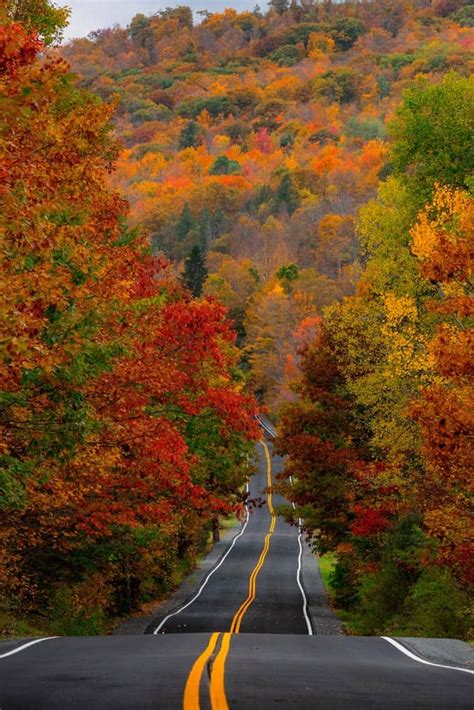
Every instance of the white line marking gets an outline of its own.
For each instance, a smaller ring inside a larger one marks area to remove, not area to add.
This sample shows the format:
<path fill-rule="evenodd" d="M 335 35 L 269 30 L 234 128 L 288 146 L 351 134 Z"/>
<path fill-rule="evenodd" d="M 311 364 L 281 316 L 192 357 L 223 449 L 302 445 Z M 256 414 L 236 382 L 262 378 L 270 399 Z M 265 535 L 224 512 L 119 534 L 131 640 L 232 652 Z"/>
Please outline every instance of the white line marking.
<path fill-rule="evenodd" d="M 29 647 L 39 643 L 45 641 L 57 638 L 59 638 L 57 635 L 52 637 L 47 637 L 36 639 L 20 646 L 10 651 L 0 655 L 0 659 L 13 655 L 22 651 Z"/>
<path fill-rule="evenodd" d="M 276 437 L 276 433 L 273 429 L 273 431 L 261 420 L 259 416 L 257 416 L 257 419 L 259 423 L 262 427 L 271 437 L 275 438 Z"/>
<path fill-rule="evenodd" d="M 249 521 L 249 511 L 246 505 L 246 518 L 241 530 L 233 539 L 229 548 L 218 564 L 210 571 L 202 583 L 197 592 L 191 600 L 177 610 L 167 615 L 160 623 L 153 633 L 155 635 L 159 633 L 161 629 L 171 617 L 179 614 L 197 600 L 206 586 L 212 576 L 221 566 L 229 555 L 238 539 L 243 535 Z M 249 486 L 247 482 L 246 489 L 249 493 Z"/>
<path fill-rule="evenodd" d="M 297 583 L 300 589 L 302 595 L 303 601 L 303 612 L 307 627 L 308 631 L 308 635 L 313 635 L 313 631 L 310 619 L 308 614 L 308 610 L 307 598 L 303 587 L 301 581 L 302 557 L 303 552 L 302 541 L 302 536 L 301 531 L 298 536 L 299 552 L 298 558 L 297 579 Z"/>
<path fill-rule="evenodd" d="M 299 533 L 298 537 L 299 551 L 298 559 L 297 578 L 297 583 L 300 589 L 303 599 L 303 612 L 308 630 L 308 635 L 313 635 L 313 631 L 310 619 L 308 613 L 308 607 L 307 598 L 301 581 L 302 561 L 303 548 L 302 545 L 302 535 L 301 531 L 302 525 L 302 520 L 300 516 L 298 519 L 298 527 Z M 293 476 L 289 476 L 290 485 L 293 486 Z M 295 511 L 296 505 L 292 500 L 292 507 Z"/>
<path fill-rule="evenodd" d="M 405 655 L 413 660 L 423 664 L 431 666 L 450 670 L 454 670 L 464 672 L 470 674 L 474 674 L 474 670 L 470 670 L 468 669 L 455 666 L 450 666 L 436 663 L 428 661 L 414 654 L 401 644 L 395 640 L 389 637 L 382 636 L 381 638 L 391 644 Z"/>

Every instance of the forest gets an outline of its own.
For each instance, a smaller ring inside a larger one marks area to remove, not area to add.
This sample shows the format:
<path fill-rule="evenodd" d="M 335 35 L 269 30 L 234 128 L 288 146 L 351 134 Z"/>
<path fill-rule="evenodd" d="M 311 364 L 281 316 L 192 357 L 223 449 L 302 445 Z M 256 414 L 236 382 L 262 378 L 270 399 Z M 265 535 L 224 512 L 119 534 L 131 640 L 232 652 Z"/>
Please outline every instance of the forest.
<path fill-rule="evenodd" d="M 272 0 L 267 10 L 194 14 L 184 5 L 134 17 L 128 27 L 111 26 L 58 46 L 68 13 L 45 1 L 20 0 L 0 9 L 0 232 L 2 244 L 2 328 L 0 585 L 7 591 L 1 626 L 27 615 L 33 625 L 60 633 L 101 633 L 117 618 L 171 591 L 190 568 L 220 518 L 241 512 L 249 455 L 259 435 L 254 415 L 263 407 L 278 425 L 277 449 L 286 459 L 278 487 L 294 505 L 279 511 L 295 524 L 300 517 L 313 548 L 332 562 L 331 596 L 350 633 L 470 637 L 469 597 L 474 579 L 470 514 L 473 407 L 472 375 L 473 143 L 474 113 L 472 69 L 474 6 L 464 0 L 371 0 L 342 3 Z"/>

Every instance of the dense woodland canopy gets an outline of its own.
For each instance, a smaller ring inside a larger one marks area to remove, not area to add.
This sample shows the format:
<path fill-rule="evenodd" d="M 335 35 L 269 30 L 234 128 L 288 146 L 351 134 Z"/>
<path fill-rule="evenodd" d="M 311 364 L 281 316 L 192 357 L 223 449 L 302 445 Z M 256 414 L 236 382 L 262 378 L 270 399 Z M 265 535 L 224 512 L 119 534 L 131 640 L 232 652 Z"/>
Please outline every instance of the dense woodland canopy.
<path fill-rule="evenodd" d="M 53 43 L 65 19 L 45 1 L 36 14 L 26 0 L 9 7 L 0 37 L 2 174 L 8 178 L 2 199 L 8 340 L 4 399 L 6 512 L 0 540 L 8 552 L 1 576 L 13 586 L 15 603 L 57 611 L 82 594 L 85 618 L 116 613 L 171 586 L 212 519 L 238 505 L 246 455 L 255 432 L 251 392 L 279 419 L 279 450 L 287 459 L 279 486 L 297 508 L 283 511 L 291 521 L 301 517 L 315 546 L 338 556 L 332 582 L 336 601 L 353 632 L 469 636 L 468 592 L 473 580 L 469 512 L 472 411 L 472 241 L 473 106 L 472 57 L 473 5 L 463 0 L 422 0 L 325 3 L 272 0 L 269 11 L 201 13 L 197 21 L 187 6 L 161 10 L 152 16 L 136 15 L 128 26 L 101 29 L 60 48 L 76 76 L 72 79 L 63 60 L 45 57 L 40 43 Z M 121 148 L 111 139 L 112 123 Z"/>
<path fill-rule="evenodd" d="M 127 203 L 109 184 L 109 173 L 119 151 L 112 135 L 112 109 L 92 94 L 76 88 L 66 62 L 44 52 L 48 35 L 6 15 L 0 28 L 0 232 L 2 249 L 1 426 L 0 579 L 5 630 L 9 632 L 9 613 L 23 620 L 12 632 L 22 635 L 45 627 L 57 633 L 98 633 L 108 628 L 108 620 L 172 589 L 194 559 L 219 515 L 238 514 L 243 502 L 242 487 L 249 473 L 247 462 L 256 436 L 255 401 L 243 393 L 234 331 L 223 306 L 207 299 L 196 301 L 180 283 L 164 258 L 152 255 L 147 237 L 126 226 Z M 24 623 L 31 617 L 33 629 Z"/>
<path fill-rule="evenodd" d="M 69 44 L 63 52 L 84 85 L 106 100 L 119 95 L 115 127 L 124 147 L 113 182 L 130 201 L 132 222 L 147 226 L 156 253 L 163 252 L 175 262 L 183 262 L 197 247 L 206 258 L 209 275 L 203 289 L 229 307 L 242 337 L 246 333 L 246 351 L 256 389 L 272 408 L 288 398 L 284 369 L 291 369 L 298 347 L 312 334 L 313 322 L 324 307 L 353 292 L 366 258 L 355 230 L 358 211 L 395 167 L 387 146 L 390 122 L 405 90 L 415 82 L 437 83 L 450 70 L 466 76 L 472 63 L 472 6 L 456 0 L 429 2 L 295 3 L 280 1 L 267 13 L 226 11 L 220 14 L 201 13 L 197 25 L 186 6 L 160 11 L 149 18 L 138 14 L 127 28 L 106 28 Z M 290 280 L 277 276 L 280 265 L 296 264 L 297 278 Z"/>

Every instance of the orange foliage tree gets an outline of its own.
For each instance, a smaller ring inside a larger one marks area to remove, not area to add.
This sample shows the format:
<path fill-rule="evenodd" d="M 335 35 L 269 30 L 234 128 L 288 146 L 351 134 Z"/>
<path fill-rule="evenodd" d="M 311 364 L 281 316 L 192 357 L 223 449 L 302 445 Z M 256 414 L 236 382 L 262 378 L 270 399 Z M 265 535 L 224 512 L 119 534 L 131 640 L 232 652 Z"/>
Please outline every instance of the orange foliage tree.
<path fill-rule="evenodd" d="M 45 55 L 36 34 L 8 21 L 0 28 L 0 138 L 2 277 L 1 326 L 1 411 L 2 507 L 0 580 L 12 603 L 28 609 L 68 606 L 68 614 L 96 618 L 134 606 L 147 594 L 157 594 L 173 583 L 178 560 L 189 560 L 211 518 L 241 506 L 240 488 L 247 474 L 246 457 L 257 434 L 252 399 L 244 395 L 233 373 L 236 362 L 235 336 L 224 308 L 213 301 L 195 301 L 177 282 L 165 259 L 150 256 L 146 239 L 125 227 L 126 203 L 107 183 L 118 150 L 110 134 L 113 107 L 74 87 L 65 62 Z"/>

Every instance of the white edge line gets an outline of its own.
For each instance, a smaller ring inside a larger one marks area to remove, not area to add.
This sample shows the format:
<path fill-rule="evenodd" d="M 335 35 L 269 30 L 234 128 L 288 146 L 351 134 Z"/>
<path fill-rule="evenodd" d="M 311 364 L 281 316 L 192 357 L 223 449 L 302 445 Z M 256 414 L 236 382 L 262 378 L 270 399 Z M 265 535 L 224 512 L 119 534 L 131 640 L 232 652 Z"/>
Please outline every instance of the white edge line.
<path fill-rule="evenodd" d="M 229 555 L 238 539 L 243 535 L 249 521 L 249 511 L 246 505 L 246 517 L 245 522 L 240 531 L 237 535 L 235 535 L 229 548 L 220 561 L 207 575 L 195 595 L 184 605 L 177 610 L 167 615 L 160 623 L 153 632 L 154 635 L 158 634 L 167 621 L 174 616 L 177 615 L 187 608 L 197 600 L 206 586 L 212 576 L 221 566 Z M 249 486 L 247 483 L 246 490 L 249 491 Z"/>
<path fill-rule="evenodd" d="M 36 639 L 20 646 L 10 651 L 0 655 L 0 659 L 2 659 L 20 652 L 31 646 L 39 643 L 45 641 L 57 638 L 60 638 L 57 636 L 53 636 L 51 637 L 47 637 Z"/>
<path fill-rule="evenodd" d="M 450 670 L 454 670 L 464 672 L 470 674 L 474 674 L 474 670 L 472 670 L 455 666 L 450 666 L 436 663 L 428 661 L 416 655 L 410 651 L 400 643 L 390 637 L 381 636 L 381 638 L 396 648 L 405 655 L 413 660 L 423 664 L 431 666 Z"/>
<path fill-rule="evenodd" d="M 303 612 L 307 627 L 308 631 L 308 635 L 313 635 L 313 631 L 310 619 L 308 614 L 307 607 L 308 607 L 306 594 L 302 585 L 301 580 L 302 556 L 303 552 L 302 541 L 302 536 L 301 531 L 298 536 L 299 552 L 298 558 L 297 579 L 297 583 L 300 589 L 302 595 L 303 601 Z"/>
<path fill-rule="evenodd" d="M 313 629 L 311 623 L 308 613 L 308 606 L 307 597 L 301 582 L 302 562 L 303 547 L 302 546 L 302 520 L 300 516 L 298 519 L 298 528 L 299 532 L 298 537 L 299 552 L 298 559 L 297 575 L 296 576 L 298 585 L 302 594 L 303 602 L 303 613 L 306 623 L 308 631 L 308 635 L 314 635 Z M 290 485 L 293 485 L 293 479 L 291 475 L 289 476 Z M 292 502 L 292 507 L 294 511 L 296 507 L 294 502 Z"/>

